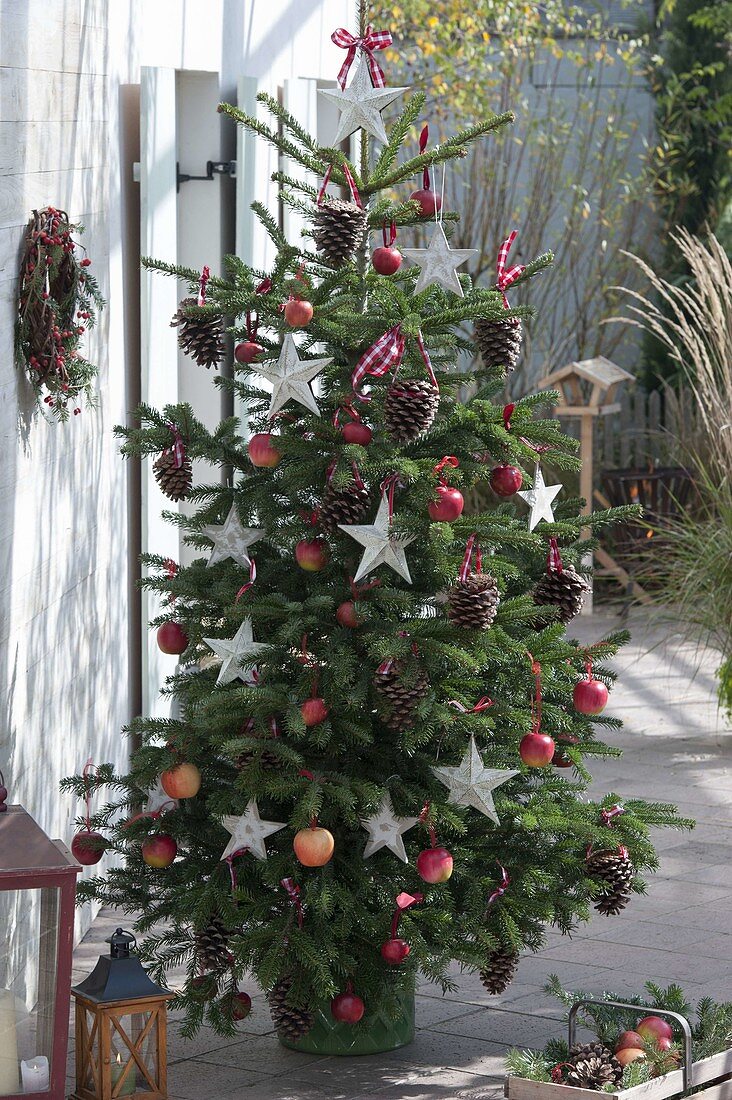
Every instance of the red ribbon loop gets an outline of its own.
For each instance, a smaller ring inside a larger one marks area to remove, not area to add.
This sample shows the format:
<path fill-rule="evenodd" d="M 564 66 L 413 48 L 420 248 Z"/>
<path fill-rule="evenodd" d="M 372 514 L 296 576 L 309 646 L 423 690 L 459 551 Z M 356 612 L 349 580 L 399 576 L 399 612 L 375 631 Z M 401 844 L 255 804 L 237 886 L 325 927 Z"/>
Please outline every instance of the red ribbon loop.
<path fill-rule="evenodd" d="M 403 912 L 414 905 L 419 904 L 423 901 L 423 894 L 416 892 L 413 895 L 406 892 L 401 892 L 396 898 L 396 905 L 397 907 L 392 919 L 391 932 L 391 939 L 396 938 L 399 921 Z"/>
<path fill-rule="evenodd" d="M 173 435 L 173 446 L 166 449 L 166 453 L 173 452 L 175 467 L 179 469 L 182 467 L 185 459 L 185 444 L 178 428 L 173 422 L 167 422 L 166 426 Z"/>
<path fill-rule="evenodd" d="M 503 414 L 504 427 L 507 432 L 510 432 L 511 428 L 511 417 L 515 409 L 515 403 L 510 403 L 504 406 L 502 416 Z"/>
<path fill-rule="evenodd" d="M 459 460 L 454 456 L 445 456 L 433 467 L 433 471 L 439 478 L 440 484 L 445 485 L 446 483 L 445 479 L 442 473 L 446 466 L 457 468 L 459 467 Z"/>
<path fill-rule="evenodd" d="M 509 309 L 509 304 L 505 292 L 520 276 L 526 270 L 525 265 L 517 264 L 506 270 L 509 253 L 518 231 L 513 230 L 507 239 L 502 242 L 497 256 L 497 286 L 503 295 L 504 308 Z"/>
<path fill-rule="evenodd" d="M 395 243 L 397 235 L 397 229 L 396 222 L 392 221 L 390 225 L 389 235 L 387 239 L 387 223 L 385 220 L 382 227 L 382 238 L 384 247 L 390 248 Z"/>
<path fill-rule="evenodd" d="M 457 700 L 452 700 L 448 701 L 447 705 L 452 707 L 464 714 L 480 713 L 485 710 L 494 705 L 494 701 L 487 696 L 482 696 L 474 706 L 469 708 Z"/>
<path fill-rule="evenodd" d="M 493 891 L 488 900 L 487 905 L 489 906 L 505 894 L 511 880 L 505 868 L 497 860 L 499 869 L 501 873 L 501 881 L 498 887 Z"/>
<path fill-rule="evenodd" d="M 360 387 L 366 376 L 381 377 L 393 368 L 396 373 L 402 361 L 405 347 L 405 338 L 401 330 L 401 326 L 397 324 L 383 333 L 368 350 L 361 355 L 352 374 L 352 385 L 355 397 L 364 402 L 372 400 L 369 396 L 360 393 Z"/>
<path fill-rule="evenodd" d="M 601 812 L 601 816 L 603 824 L 609 827 L 613 828 L 613 822 L 615 818 L 622 815 L 626 812 L 624 808 L 621 804 L 617 804 L 609 809 L 603 809 Z"/>
<path fill-rule="evenodd" d="M 199 285 L 197 302 L 198 306 L 203 306 L 206 301 L 206 290 L 207 284 L 210 278 L 210 270 L 208 266 L 203 266 L 199 281 Z"/>
<path fill-rule="evenodd" d="M 359 469 L 355 460 L 352 460 L 352 471 L 354 479 L 356 485 L 359 490 L 363 490 L 365 488 L 365 484 L 360 473 Z"/>
<path fill-rule="evenodd" d="M 86 825 L 87 831 L 91 831 L 91 795 L 89 783 L 89 777 L 92 772 L 98 772 L 97 766 L 93 764 L 93 760 L 90 756 L 86 762 L 83 769 L 82 774 L 84 784 L 86 812 Z"/>
<path fill-rule="evenodd" d="M 265 277 L 255 289 L 255 294 L 261 294 L 263 295 L 269 293 L 273 286 L 272 281 L 269 277 Z"/>
<path fill-rule="evenodd" d="M 344 162 L 342 167 L 354 204 L 363 210 L 363 204 L 359 193 L 347 162 Z M 324 177 L 323 182 L 317 196 L 316 205 L 320 206 L 324 200 L 326 193 L 326 189 L 328 185 L 332 171 L 333 166 L 329 165 Z"/>
<path fill-rule="evenodd" d="M 420 134 L 419 143 L 419 151 L 421 156 L 425 152 L 429 136 L 429 131 L 428 124 L 425 124 Z M 429 167 L 425 166 L 423 170 L 423 189 L 430 190 L 430 174 Z"/>
<path fill-rule="evenodd" d="M 459 580 L 464 583 L 467 579 L 470 572 L 473 550 L 475 549 L 476 558 L 475 563 L 475 572 L 479 574 L 482 572 L 482 552 L 480 546 L 476 541 L 477 537 L 477 533 L 473 532 L 467 540 L 465 553 L 459 575 Z"/>
<path fill-rule="evenodd" d="M 527 651 L 528 656 L 531 661 L 531 670 L 535 678 L 535 686 L 531 701 L 532 733 L 539 733 L 541 725 L 541 708 L 542 696 L 541 673 L 541 666 L 539 662 L 535 660 L 531 654 Z"/>
<path fill-rule="evenodd" d="M 402 485 L 398 474 L 395 473 L 390 475 L 382 482 L 381 487 L 382 495 L 388 492 L 388 516 L 390 524 L 393 518 L 394 504 L 394 495 L 396 487 Z"/>
<path fill-rule="evenodd" d="M 421 331 L 418 331 L 416 339 L 426 369 L 431 383 L 436 389 L 439 389 L 437 381 L 431 362 L 429 355 L 425 346 Z"/>
<path fill-rule="evenodd" d="M 550 572 L 556 572 L 561 574 L 563 570 L 563 565 L 556 538 L 552 537 L 549 541 L 549 548 L 547 556 L 547 570 Z"/>
<path fill-rule="evenodd" d="M 228 866 L 230 875 L 232 898 L 235 893 L 237 886 L 237 878 L 233 863 L 235 858 L 245 853 L 249 850 L 246 846 L 238 849 L 226 857 L 226 862 Z"/>
<path fill-rule="evenodd" d="M 238 603 L 239 599 L 252 587 L 256 579 L 257 572 L 256 569 L 256 563 L 254 558 L 250 558 L 250 572 L 249 581 L 240 588 L 236 594 L 235 603 Z"/>
<path fill-rule="evenodd" d="M 281 878 L 281 885 L 287 893 L 296 915 L 297 924 L 299 928 L 303 927 L 304 916 L 302 903 L 300 899 L 300 886 L 290 877 Z"/>
<path fill-rule="evenodd" d="M 366 58 L 372 84 L 376 88 L 385 88 L 385 77 L 373 52 L 383 50 L 392 44 L 392 34 L 388 31 L 374 31 L 371 25 L 367 25 L 364 36 L 360 37 L 355 36 L 345 28 L 339 27 L 331 35 L 331 41 L 337 46 L 349 51 L 339 71 L 337 80 L 341 90 L 345 88 L 349 71 L 358 50 L 362 51 Z"/>

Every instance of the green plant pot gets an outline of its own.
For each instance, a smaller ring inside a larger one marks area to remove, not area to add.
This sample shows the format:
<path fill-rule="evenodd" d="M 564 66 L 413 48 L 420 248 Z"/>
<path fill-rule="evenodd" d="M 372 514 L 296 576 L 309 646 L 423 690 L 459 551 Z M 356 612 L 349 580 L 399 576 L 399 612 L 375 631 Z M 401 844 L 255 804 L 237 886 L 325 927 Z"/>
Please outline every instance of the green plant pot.
<path fill-rule="evenodd" d="M 332 1016 L 329 1001 L 322 1002 L 315 1008 L 315 1025 L 304 1038 L 296 1042 L 280 1038 L 280 1042 L 286 1047 L 302 1052 L 334 1056 L 352 1056 L 382 1053 L 404 1046 L 413 1041 L 415 1033 L 415 1002 L 414 989 L 395 989 L 390 998 L 373 1008 L 367 1002 L 365 1016 L 358 1025 L 350 1025 L 335 1021 Z"/>

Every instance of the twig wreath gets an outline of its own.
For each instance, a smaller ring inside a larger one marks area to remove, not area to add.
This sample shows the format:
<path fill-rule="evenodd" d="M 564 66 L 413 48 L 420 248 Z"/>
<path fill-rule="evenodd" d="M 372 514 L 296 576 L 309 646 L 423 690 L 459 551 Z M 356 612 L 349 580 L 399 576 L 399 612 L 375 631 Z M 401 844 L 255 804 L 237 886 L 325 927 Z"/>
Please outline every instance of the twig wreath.
<path fill-rule="evenodd" d="M 68 420 L 70 407 L 76 415 L 81 411 L 79 402 L 83 394 L 89 407 L 95 405 L 92 384 L 98 368 L 86 359 L 79 349 L 84 335 L 95 324 L 97 313 L 105 304 L 95 279 L 88 269 L 92 261 L 86 257 L 79 259 L 78 250 L 86 251 L 71 235 L 83 231 L 83 225 L 70 223 L 66 213 L 50 206 L 39 211 L 35 210 L 28 224 L 19 277 L 19 290 L 15 345 L 17 365 L 27 372 L 39 403 L 45 404 L 59 422 Z"/>

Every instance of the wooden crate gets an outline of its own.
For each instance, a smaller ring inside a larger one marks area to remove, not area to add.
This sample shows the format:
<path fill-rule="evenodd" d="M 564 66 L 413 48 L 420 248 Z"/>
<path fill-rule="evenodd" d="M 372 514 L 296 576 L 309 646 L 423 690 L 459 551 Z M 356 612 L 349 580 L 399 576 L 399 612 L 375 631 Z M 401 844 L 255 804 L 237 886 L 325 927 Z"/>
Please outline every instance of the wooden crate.
<path fill-rule="evenodd" d="M 622 1100 L 667 1100 L 683 1093 L 683 1075 L 680 1069 L 663 1076 L 628 1089 L 609 1094 L 558 1084 L 530 1080 L 508 1075 L 503 1093 L 509 1100 L 594 1100 L 603 1094 Z M 705 1100 L 732 1100 L 732 1049 L 693 1063 L 692 1086 L 694 1090 L 704 1086 L 697 1094 Z"/>

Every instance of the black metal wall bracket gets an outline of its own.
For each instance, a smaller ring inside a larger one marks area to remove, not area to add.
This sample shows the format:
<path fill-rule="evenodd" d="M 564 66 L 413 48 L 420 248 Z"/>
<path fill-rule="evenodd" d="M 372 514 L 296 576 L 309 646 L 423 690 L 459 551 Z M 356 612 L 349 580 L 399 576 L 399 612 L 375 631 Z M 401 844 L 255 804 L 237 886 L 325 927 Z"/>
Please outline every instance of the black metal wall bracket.
<path fill-rule="evenodd" d="M 177 171 L 177 178 L 176 182 L 178 192 L 182 183 L 193 181 L 212 181 L 216 175 L 227 175 L 232 178 L 236 178 L 236 161 L 216 161 L 208 160 L 206 163 L 206 175 L 193 175 L 185 173 L 181 173 L 179 164 L 176 165 Z"/>

